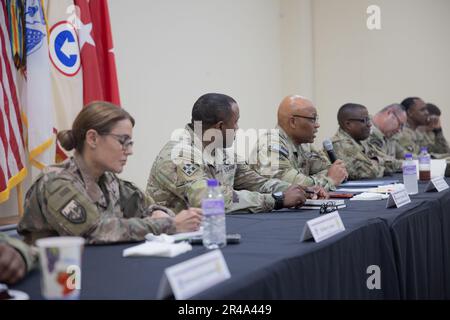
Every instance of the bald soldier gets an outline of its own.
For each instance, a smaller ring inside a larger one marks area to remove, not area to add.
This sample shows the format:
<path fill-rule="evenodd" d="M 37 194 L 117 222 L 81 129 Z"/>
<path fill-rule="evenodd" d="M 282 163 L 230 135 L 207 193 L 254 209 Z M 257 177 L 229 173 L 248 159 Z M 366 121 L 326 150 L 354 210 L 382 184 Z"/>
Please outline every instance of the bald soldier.
<path fill-rule="evenodd" d="M 195 103 L 192 110 L 192 121 L 185 128 L 176 139 L 169 141 L 160 152 L 155 161 L 151 170 L 147 186 L 147 194 L 154 198 L 158 204 L 167 206 L 177 212 L 182 209 L 191 206 L 200 206 L 207 189 L 206 183 L 207 179 L 216 179 L 220 182 L 224 196 L 226 212 L 240 211 L 265 212 L 286 207 L 300 206 L 306 201 L 303 189 L 297 185 L 292 186 L 288 183 L 275 179 L 266 179 L 254 171 L 244 162 L 238 160 L 234 152 L 226 149 L 233 145 L 239 117 L 239 107 L 234 99 L 226 95 L 215 93 L 209 93 L 200 97 Z"/>
<path fill-rule="evenodd" d="M 345 162 L 348 173 L 351 180 L 366 178 L 373 178 L 382 177 L 385 170 L 383 158 L 377 150 L 369 147 L 365 140 L 368 138 L 371 130 L 371 120 L 366 107 L 362 105 L 350 103 L 342 106 L 338 112 L 338 118 L 339 128 L 337 133 L 333 136 L 332 141 L 337 158 L 341 159 Z"/>
<path fill-rule="evenodd" d="M 385 164 L 388 166 L 390 172 L 402 172 L 402 166 L 403 160 L 396 160 L 396 154 L 399 148 L 397 141 L 393 137 L 403 129 L 407 119 L 406 113 L 400 104 L 391 104 L 378 112 L 372 119 L 373 126 L 372 126 L 370 135 L 367 141 L 369 147 L 378 148 L 385 160 L 389 160 L 391 161 Z M 393 165 L 389 168 L 390 163 Z"/>
<path fill-rule="evenodd" d="M 278 123 L 275 129 L 262 134 L 252 153 L 251 162 L 251 167 L 262 175 L 283 180 L 287 182 L 308 186 L 320 186 L 328 190 L 332 190 L 346 179 L 347 173 L 343 160 L 338 160 L 332 164 L 322 151 L 316 150 L 312 144 L 319 126 L 317 111 L 312 102 L 298 95 L 292 95 L 283 99 L 278 109 Z"/>

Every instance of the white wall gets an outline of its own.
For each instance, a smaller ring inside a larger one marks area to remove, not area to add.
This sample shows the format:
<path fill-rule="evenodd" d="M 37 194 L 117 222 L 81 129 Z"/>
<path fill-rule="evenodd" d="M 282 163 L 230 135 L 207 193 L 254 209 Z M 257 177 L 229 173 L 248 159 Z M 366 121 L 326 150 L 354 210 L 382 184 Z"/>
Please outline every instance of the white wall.
<path fill-rule="evenodd" d="M 282 96 L 278 97 L 280 102 L 284 96 L 295 94 L 300 94 L 313 100 L 315 99 L 314 62 L 313 29 L 313 9 L 312 0 L 281 0 L 281 14 L 280 18 L 281 34 L 281 41 L 280 45 L 282 62 L 281 68 L 282 74 L 281 82 L 282 86 Z"/>

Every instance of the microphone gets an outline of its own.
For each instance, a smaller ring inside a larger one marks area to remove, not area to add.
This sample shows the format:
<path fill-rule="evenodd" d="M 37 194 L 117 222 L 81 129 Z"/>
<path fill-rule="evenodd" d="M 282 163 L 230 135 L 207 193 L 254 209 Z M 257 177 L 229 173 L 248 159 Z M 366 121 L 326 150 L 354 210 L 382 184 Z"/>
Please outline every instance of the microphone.
<path fill-rule="evenodd" d="M 328 139 L 325 139 L 323 142 L 323 146 L 328 155 L 329 159 L 330 159 L 331 163 L 334 163 L 337 159 L 336 155 L 334 151 L 332 142 Z"/>

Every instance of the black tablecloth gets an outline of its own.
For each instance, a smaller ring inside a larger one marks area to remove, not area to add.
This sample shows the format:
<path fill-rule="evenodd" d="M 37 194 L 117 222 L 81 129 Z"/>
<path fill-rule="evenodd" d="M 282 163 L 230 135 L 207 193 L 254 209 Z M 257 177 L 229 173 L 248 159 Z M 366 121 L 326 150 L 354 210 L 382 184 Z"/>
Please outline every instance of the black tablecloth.
<path fill-rule="evenodd" d="M 347 208 L 338 210 L 347 230 L 321 243 L 300 242 L 300 235 L 306 221 L 318 216 L 318 212 L 313 210 L 280 212 L 260 214 L 236 214 L 227 216 L 227 232 L 242 234 L 242 242 L 237 245 L 229 245 L 222 250 L 232 276 L 230 279 L 203 292 L 192 298 L 199 299 L 388 299 L 411 298 L 450 298 L 450 254 L 448 248 L 450 237 L 450 191 L 423 194 L 424 185 L 420 185 L 421 193 L 412 197 L 412 203 L 398 209 L 385 209 L 386 201 L 347 201 Z M 202 246 L 194 246 L 192 251 L 171 259 L 154 257 L 122 258 L 122 250 L 135 244 L 87 246 L 84 251 L 82 273 L 82 299 L 155 299 L 160 280 L 165 268 L 207 252 Z M 32 299 L 40 299 L 39 271 L 33 271 L 28 277 L 13 288 L 29 293 Z M 377 265 L 381 272 L 381 289 L 370 290 L 367 286 L 367 267 Z"/>

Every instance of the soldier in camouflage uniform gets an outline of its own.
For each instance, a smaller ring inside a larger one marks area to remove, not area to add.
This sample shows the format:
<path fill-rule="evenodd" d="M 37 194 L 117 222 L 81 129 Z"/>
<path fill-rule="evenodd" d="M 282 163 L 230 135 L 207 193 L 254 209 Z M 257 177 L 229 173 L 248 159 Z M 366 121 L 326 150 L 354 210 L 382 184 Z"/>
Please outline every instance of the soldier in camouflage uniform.
<path fill-rule="evenodd" d="M 261 175 L 280 179 L 289 183 L 310 186 L 320 186 L 328 190 L 332 190 L 346 179 L 347 173 L 343 160 L 338 160 L 332 165 L 327 156 L 321 151 L 316 150 L 312 144 L 319 126 L 317 112 L 311 101 L 298 96 L 287 96 L 281 103 L 278 110 L 278 124 L 276 128 L 261 135 L 258 142 L 253 151 L 250 160 L 251 167 Z"/>
<path fill-rule="evenodd" d="M 415 158 L 420 152 L 420 147 L 427 146 L 424 133 L 416 129 L 420 126 L 427 125 L 428 123 L 429 114 L 425 103 L 421 98 L 414 97 L 404 99 L 401 103 L 407 114 L 407 122 L 402 130 L 395 138 L 399 146 L 396 156 L 399 159 L 404 159 L 405 153 L 411 153 Z"/>
<path fill-rule="evenodd" d="M 75 120 L 72 130 L 62 131 L 58 134 L 58 140 L 66 150 L 76 149 L 74 156 L 60 164 L 47 167 L 33 184 L 26 196 L 24 215 L 17 229 L 25 238 L 26 242 L 32 243 L 38 238 L 61 235 L 85 237 L 88 243 L 105 243 L 143 240 L 146 233 L 173 233 L 179 231 L 193 231 L 199 228 L 201 220 L 200 210 L 194 209 L 180 213 L 176 218 L 172 211 L 157 205 L 134 185 L 118 178 L 115 174 L 121 172 L 128 156 L 132 154 L 132 129 L 135 121 L 125 110 L 108 103 L 96 102 L 82 109 Z"/>
<path fill-rule="evenodd" d="M 304 203 L 305 197 L 302 189 L 298 186 L 274 179 L 270 180 L 261 176 L 250 168 L 246 163 L 237 159 L 235 153 L 226 148 L 232 146 L 239 117 L 239 109 L 237 104 L 231 97 L 220 94 L 206 94 L 199 98 L 194 105 L 192 112 L 192 123 L 187 125 L 178 138 L 173 139 L 164 146 L 157 157 L 152 167 L 147 186 L 147 194 L 153 197 L 157 203 L 171 208 L 176 211 L 193 206 L 199 206 L 207 190 L 206 183 L 207 179 L 217 179 L 220 183 L 224 196 L 226 212 L 242 211 L 259 212 L 266 212 L 284 207 L 300 206 Z M 284 191 L 282 200 L 276 195 L 271 194 Z M 216 133 L 213 142 L 206 136 Z"/>
<path fill-rule="evenodd" d="M 427 103 L 427 109 L 429 113 L 429 122 L 427 126 L 422 126 L 418 127 L 419 131 L 423 132 L 425 141 L 427 145 L 429 153 L 440 154 L 450 154 L 450 147 L 447 141 L 444 137 L 440 119 L 441 113 L 439 108 L 433 104 Z"/>
<path fill-rule="evenodd" d="M 396 159 L 397 148 L 399 150 L 399 145 L 393 137 L 402 130 L 406 122 L 406 113 L 400 104 L 393 104 L 384 108 L 374 116 L 372 120 L 373 124 L 370 135 L 367 141 L 368 146 L 372 148 L 377 148 L 385 161 L 390 160 L 386 164 L 388 172 L 402 172 L 402 165 L 403 161 Z M 393 164 L 390 168 L 389 164 Z"/>
<path fill-rule="evenodd" d="M 37 252 L 34 248 L 30 247 L 18 239 L 10 237 L 3 233 L 0 233 L 0 283 L 3 282 L 8 284 L 12 284 L 18 281 L 24 277 L 26 273 L 36 266 L 38 256 Z"/>
<path fill-rule="evenodd" d="M 375 178 L 382 177 L 385 170 L 383 157 L 380 154 L 377 149 L 369 147 L 366 141 L 370 133 L 371 125 L 371 121 L 367 109 L 363 105 L 349 103 L 341 107 L 338 112 L 338 116 L 339 128 L 337 133 L 333 136 L 332 141 L 337 158 L 341 159 L 345 162 L 348 173 L 351 180 L 366 178 Z"/>
<path fill-rule="evenodd" d="M 414 157 L 417 157 L 420 152 L 420 147 L 427 147 L 429 152 L 433 158 L 441 159 L 445 158 L 449 160 L 450 154 L 435 152 L 438 151 L 442 151 L 442 143 L 435 148 L 435 147 L 420 127 L 429 125 L 430 117 L 427 106 L 421 98 L 414 97 L 404 99 L 402 105 L 407 113 L 407 122 L 404 128 L 395 138 L 400 146 L 400 150 L 397 154 L 397 158 L 403 158 L 405 153 L 412 153 Z"/>

